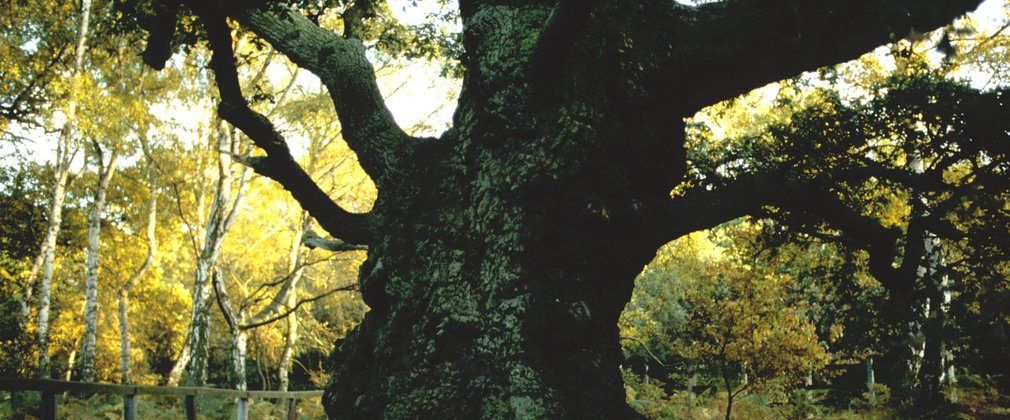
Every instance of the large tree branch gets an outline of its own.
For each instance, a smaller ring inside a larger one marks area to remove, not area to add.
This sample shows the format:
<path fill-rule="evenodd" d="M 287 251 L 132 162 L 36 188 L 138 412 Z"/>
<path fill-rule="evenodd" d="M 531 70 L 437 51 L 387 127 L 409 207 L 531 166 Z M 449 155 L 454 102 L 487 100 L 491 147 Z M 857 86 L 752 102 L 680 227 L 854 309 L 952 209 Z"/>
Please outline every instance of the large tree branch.
<path fill-rule="evenodd" d="M 672 56 L 679 78 L 675 90 L 679 101 L 685 101 L 677 112 L 688 116 L 701 108 L 736 96 L 763 85 L 822 67 L 854 59 L 878 46 L 895 41 L 914 32 L 927 32 L 942 26 L 979 5 L 982 0 L 739 0 L 711 3 L 692 8 L 680 5 L 677 39 Z"/>
<path fill-rule="evenodd" d="M 916 221 L 908 227 L 904 242 L 905 248 L 901 266 L 897 267 L 893 265 L 901 243 L 902 233 L 899 229 L 885 227 L 872 217 L 865 216 L 846 205 L 837 195 L 817 180 L 811 181 L 790 180 L 781 174 L 762 174 L 741 177 L 721 187 L 696 189 L 665 203 L 653 220 L 661 237 L 656 239 L 661 242 L 696 231 L 711 228 L 730 220 L 759 213 L 761 207 L 768 206 L 810 214 L 843 232 L 842 240 L 851 246 L 867 250 L 870 255 L 869 268 L 872 274 L 894 292 L 904 293 L 911 289 L 914 279 L 914 270 L 921 256 L 921 238 L 924 233 L 923 221 Z"/>
<path fill-rule="evenodd" d="M 213 53 L 211 61 L 221 98 L 218 112 L 221 117 L 241 130 L 266 152 L 266 156 L 250 158 L 244 161 L 258 173 L 275 180 L 288 190 L 304 209 L 312 215 L 327 232 L 346 241 L 358 244 L 368 244 L 372 238 L 369 227 L 368 214 L 357 214 L 348 212 L 332 201 L 293 158 L 284 139 L 267 119 L 250 108 L 242 94 L 234 59 L 230 30 L 223 16 L 205 7 L 201 12 Z"/>
<path fill-rule="evenodd" d="M 178 22 L 180 4 L 178 0 L 165 0 L 152 2 L 154 15 L 145 22 L 140 23 L 148 29 L 147 43 L 142 54 L 142 61 L 153 68 L 159 70 L 163 69 L 167 61 L 173 53 L 172 44 Z M 118 6 L 127 10 L 137 6 L 128 1 Z"/>
<path fill-rule="evenodd" d="M 542 103 L 547 104 L 556 99 L 565 70 L 564 65 L 569 55 L 569 51 L 582 34 L 593 10 L 601 0 L 560 0 L 538 37 L 537 44 L 530 62 L 530 72 L 529 76 L 535 98 Z"/>
<path fill-rule="evenodd" d="M 363 44 L 358 39 L 344 39 L 337 34 L 324 29 L 290 8 L 258 2 L 243 2 L 229 9 L 229 15 L 264 39 L 298 65 L 317 75 L 327 87 L 342 127 L 344 138 L 357 155 L 363 168 L 380 186 L 387 177 L 393 177 L 415 143 L 395 122 L 379 90 L 373 69 L 366 57 Z"/>

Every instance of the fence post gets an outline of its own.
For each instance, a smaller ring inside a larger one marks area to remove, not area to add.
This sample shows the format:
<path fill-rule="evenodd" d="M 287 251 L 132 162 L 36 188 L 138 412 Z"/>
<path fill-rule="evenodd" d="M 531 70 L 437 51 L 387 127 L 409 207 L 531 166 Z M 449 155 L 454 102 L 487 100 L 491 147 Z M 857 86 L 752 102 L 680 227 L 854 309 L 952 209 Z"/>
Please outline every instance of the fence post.
<path fill-rule="evenodd" d="M 123 394 L 123 416 L 124 420 L 136 420 L 137 411 L 136 402 L 136 394 Z"/>
<path fill-rule="evenodd" d="M 288 420 L 297 420 L 297 398 L 290 398 L 286 401 L 288 401 L 288 407 L 287 416 Z"/>
<path fill-rule="evenodd" d="M 248 397 L 241 397 L 236 399 L 237 401 L 237 407 L 236 416 L 237 420 L 248 420 Z"/>
<path fill-rule="evenodd" d="M 196 420 L 197 417 L 195 405 L 195 395 L 185 395 L 184 409 L 187 420 Z"/>
<path fill-rule="evenodd" d="M 42 394 L 40 411 L 41 409 L 41 420 L 54 420 L 57 418 L 56 393 L 52 391 L 44 391 Z"/>

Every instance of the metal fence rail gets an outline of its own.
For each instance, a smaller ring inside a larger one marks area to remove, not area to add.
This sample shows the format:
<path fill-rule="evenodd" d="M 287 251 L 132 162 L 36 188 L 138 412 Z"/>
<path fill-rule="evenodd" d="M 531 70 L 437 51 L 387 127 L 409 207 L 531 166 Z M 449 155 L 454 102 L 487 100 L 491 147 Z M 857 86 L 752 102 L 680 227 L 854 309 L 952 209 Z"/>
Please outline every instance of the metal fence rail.
<path fill-rule="evenodd" d="M 297 399 L 319 397 L 323 394 L 323 390 L 305 391 L 248 391 L 216 388 L 102 384 L 42 379 L 14 378 L 0 378 L 0 390 L 11 391 L 38 391 L 42 393 L 41 416 L 42 420 L 55 420 L 57 416 L 56 395 L 64 392 L 77 393 L 93 393 L 122 395 L 124 400 L 123 416 L 127 420 L 136 420 L 136 395 L 161 395 L 178 396 L 184 398 L 184 409 L 187 420 L 196 420 L 195 397 L 200 396 L 223 398 L 235 398 L 237 402 L 236 419 L 246 420 L 248 416 L 248 399 L 280 399 L 288 401 L 288 419 L 293 420 L 297 415 Z"/>

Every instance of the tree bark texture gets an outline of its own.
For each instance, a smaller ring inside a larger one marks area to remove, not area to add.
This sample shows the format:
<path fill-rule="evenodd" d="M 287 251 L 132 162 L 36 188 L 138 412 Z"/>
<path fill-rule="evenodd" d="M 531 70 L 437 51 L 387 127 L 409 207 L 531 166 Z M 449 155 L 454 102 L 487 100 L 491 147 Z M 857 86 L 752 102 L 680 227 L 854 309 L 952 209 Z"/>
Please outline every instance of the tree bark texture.
<path fill-rule="evenodd" d="M 397 126 L 383 103 L 361 41 L 323 30 L 297 12 L 242 3 L 226 9 L 188 1 L 207 29 L 221 101 L 218 114 L 247 134 L 266 154 L 250 163 L 256 172 L 279 182 L 330 234 L 349 243 L 368 245 L 368 258 L 359 271 L 359 288 L 370 309 L 359 327 L 337 344 L 324 404 L 333 418 L 635 418 L 624 400 L 617 319 L 631 295 L 634 279 L 663 242 L 749 214 L 768 204 L 814 213 L 865 240 L 890 270 L 897 237 L 890 231 L 837 208 L 837 197 L 785 184 L 774 175 L 742 177 L 728 186 L 670 197 L 686 171 L 684 116 L 767 83 L 849 59 L 910 32 L 935 29 L 977 5 L 978 1 L 798 1 L 740 0 L 691 7 L 664 0 L 614 2 L 461 0 L 465 77 L 452 127 L 438 138 L 411 138 Z M 350 213 L 333 203 L 295 162 L 274 125 L 248 106 L 239 85 L 227 17 L 250 29 L 300 66 L 317 74 L 329 90 L 347 142 L 380 191 L 373 209 L 367 214 Z M 861 31 L 845 31 L 858 23 Z"/>
<path fill-rule="evenodd" d="M 88 244 L 86 250 L 84 332 L 81 354 L 81 380 L 85 382 L 95 382 L 94 369 L 98 323 L 98 299 L 99 287 L 98 283 L 100 251 L 101 247 L 101 219 L 109 184 L 115 171 L 115 164 L 118 158 L 118 153 L 113 149 L 108 160 L 108 164 L 104 163 L 103 153 L 96 141 L 95 145 L 99 179 L 89 214 L 88 229 Z"/>

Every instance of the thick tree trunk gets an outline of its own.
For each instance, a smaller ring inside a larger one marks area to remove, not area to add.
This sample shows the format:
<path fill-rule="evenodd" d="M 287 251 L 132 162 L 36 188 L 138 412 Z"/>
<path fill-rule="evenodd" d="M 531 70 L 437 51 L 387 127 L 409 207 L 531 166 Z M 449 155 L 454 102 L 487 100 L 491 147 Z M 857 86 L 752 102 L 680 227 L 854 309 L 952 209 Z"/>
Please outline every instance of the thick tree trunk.
<path fill-rule="evenodd" d="M 338 345 L 332 357 L 336 367 L 324 398 L 329 416 L 336 418 L 627 418 L 636 416 L 625 402 L 617 319 L 630 298 L 634 279 L 662 243 L 638 215 L 642 203 L 665 198 L 681 174 L 682 155 L 683 127 L 670 109 L 639 94 L 631 84 L 626 92 L 591 82 L 622 65 L 603 30 L 571 53 L 601 66 L 565 69 L 575 81 L 564 91 L 566 104 L 541 108 L 526 81 L 514 78 L 525 70 L 532 42 L 509 41 L 544 21 L 550 8 L 538 6 L 520 10 L 486 7 L 469 17 L 470 26 L 484 37 L 472 40 L 470 69 L 481 69 L 468 75 L 455 117 L 455 128 L 436 142 L 454 147 L 442 161 L 418 161 L 399 183 L 381 183 L 374 213 L 381 232 L 360 272 L 360 290 L 370 309 L 360 326 Z"/>
<path fill-rule="evenodd" d="M 81 380 L 85 382 L 95 382 L 94 369 L 98 323 L 98 294 L 99 290 L 98 281 L 98 274 L 101 243 L 101 219 L 109 184 L 115 171 L 115 166 L 118 156 L 117 152 L 113 150 L 107 165 L 104 163 L 101 149 L 96 142 L 95 146 L 97 154 L 99 179 L 89 215 L 88 230 L 88 242 L 86 253 L 84 330 L 83 345 L 81 352 Z"/>

